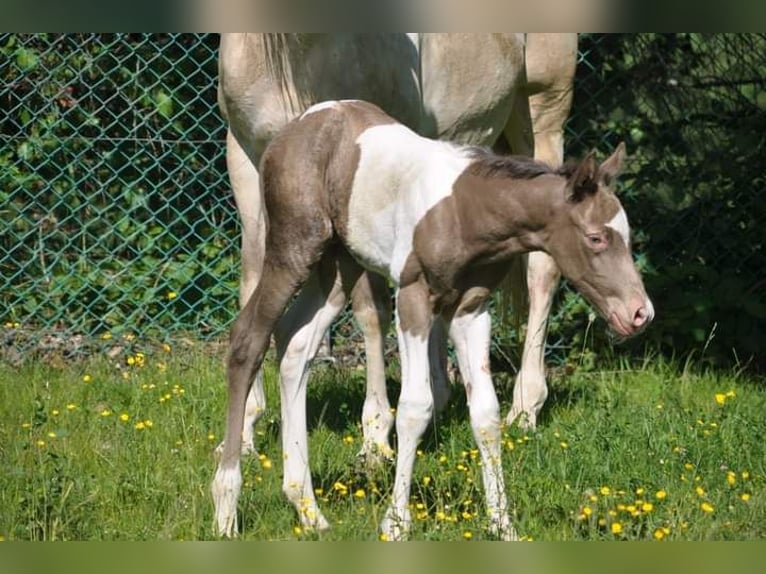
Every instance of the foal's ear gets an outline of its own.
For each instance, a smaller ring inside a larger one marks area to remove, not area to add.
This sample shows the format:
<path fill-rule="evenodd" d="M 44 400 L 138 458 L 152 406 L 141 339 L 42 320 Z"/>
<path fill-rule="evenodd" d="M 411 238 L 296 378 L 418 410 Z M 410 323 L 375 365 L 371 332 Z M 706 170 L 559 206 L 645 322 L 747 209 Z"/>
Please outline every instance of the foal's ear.
<path fill-rule="evenodd" d="M 627 157 L 625 142 L 621 142 L 610 157 L 605 160 L 599 167 L 598 172 L 599 181 L 603 184 L 608 186 L 617 178 L 622 171 L 624 163 Z"/>
<path fill-rule="evenodd" d="M 594 152 L 590 151 L 585 157 L 578 166 L 570 177 L 568 184 L 569 190 L 569 199 L 574 202 L 580 202 L 586 197 L 593 194 L 597 191 L 598 187 L 596 179 L 597 169 Z"/>

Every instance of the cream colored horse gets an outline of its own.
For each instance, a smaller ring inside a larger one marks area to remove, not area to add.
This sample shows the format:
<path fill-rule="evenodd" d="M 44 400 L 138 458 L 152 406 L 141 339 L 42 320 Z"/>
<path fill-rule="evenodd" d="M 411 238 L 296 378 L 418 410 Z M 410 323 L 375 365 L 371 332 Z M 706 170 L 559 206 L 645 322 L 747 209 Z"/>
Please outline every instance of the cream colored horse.
<path fill-rule="evenodd" d="M 229 34 L 221 36 L 219 68 L 219 104 L 229 126 L 227 137 L 227 166 L 242 225 L 242 271 L 239 300 L 244 307 L 261 276 L 266 232 L 258 167 L 264 148 L 279 130 L 317 101 L 352 98 L 370 101 L 423 136 L 490 147 L 504 137 L 514 153 L 529 155 L 556 167 L 563 161 L 563 126 L 570 111 L 577 50 L 577 34 Z M 544 351 L 547 320 L 560 272 L 548 255 L 535 251 L 527 256 L 529 315 L 521 366 L 514 387 L 513 404 L 505 420 L 533 427 L 547 395 L 544 362 Z M 376 290 L 388 289 L 381 278 L 367 273 L 351 294 L 352 309 L 365 337 L 367 364 L 367 393 L 363 409 L 364 454 L 390 454 L 388 438 L 393 422 L 385 387 L 383 356 L 383 335 L 388 329 L 391 307 L 374 304 Z M 446 363 L 446 333 L 436 328 L 430 346 L 433 389 L 437 410 L 446 404 L 449 389 L 444 367 Z M 252 428 L 266 405 L 260 372 L 250 390 L 242 439 L 242 451 L 254 451 Z M 288 324 L 306 311 L 296 308 L 288 312 L 283 323 Z"/>

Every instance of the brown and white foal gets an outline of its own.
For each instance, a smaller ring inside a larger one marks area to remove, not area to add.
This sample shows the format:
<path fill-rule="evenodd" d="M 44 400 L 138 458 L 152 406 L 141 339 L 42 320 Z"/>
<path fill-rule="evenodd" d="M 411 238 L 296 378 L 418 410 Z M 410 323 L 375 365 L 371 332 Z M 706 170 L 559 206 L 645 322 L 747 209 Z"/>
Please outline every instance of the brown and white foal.
<path fill-rule="evenodd" d="M 367 269 L 388 276 L 396 286 L 396 323 L 401 365 L 401 390 L 396 417 L 397 444 L 394 492 L 380 529 L 390 541 L 405 538 L 410 525 L 409 496 L 417 444 L 432 418 L 433 402 L 429 379 L 428 349 L 430 329 L 441 320 L 453 342 L 466 392 L 472 429 L 480 451 L 487 508 L 492 530 L 505 540 L 517 537 L 509 517 L 501 460 L 501 417 L 489 370 L 490 322 L 487 300 L 506 272 L 512 255 L 541 249 L 552 256 L 564 274 L 622 337 L 636 334 L 652 320 L 654 311 L 631 257 L 629 228 L 624 210 L 611 188 L 625 155 L 623 146 L 599 166 L 590 154 L 577 166 L 556 170 L 527 158 L 500 157 L 476 148 L 462 147 L 421 137 L 367 102 L 345 101 L 317 104 L 291 123 L 268 145 L 261 163 L 262 189 L 268 224 L 263 274 L 255 291 L 233 325 L 227 371 L 229 399 L 224 447 L 212 487 L 218 530 L 225 535 L 237 533 L 236 506 L 241 487 L 240 444 L 246 397 L 274 332 L 280 369 L 284 469 L 283 490 L 297 509 L 303 526 L 322 529 L 329 525 L 317 507 L 309 472 L 306 421 L 307 366 L 324 334 Z M 285 319 L 280 320 L 295 292 L 301 292 Z"/>

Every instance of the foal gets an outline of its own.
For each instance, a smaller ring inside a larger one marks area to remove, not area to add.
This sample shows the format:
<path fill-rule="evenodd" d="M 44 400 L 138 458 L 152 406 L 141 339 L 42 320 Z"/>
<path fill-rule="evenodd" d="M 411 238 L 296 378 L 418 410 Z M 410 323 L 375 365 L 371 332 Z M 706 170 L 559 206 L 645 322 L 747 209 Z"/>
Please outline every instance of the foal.
<path fill-rule="evenodd" d="M 263 272 L 260 282 L 232 328 L 227 372 L 229 399 L 224 448 L 212 486 L 218 530 L 226 536 L 237 532 L 236 505 L 241 487 L 240 440 L 247 394 L 274 332 L 280 369 L 284 468 L 283 489 L 306 527 L 325 528 L 329 525 L 317 507 L 309 472 L 305 405 L 308 364 L 326 330 L 343 307 L 348 294 L 369 270 L 388 276 L 396 286 L 396 325 L 401 365 L 401 392 L 396 415 L 397 457 L 393 497 L 380 528 L 388 540 L 405 539 L 411 522 L 408 506 L 416 447 L 433 415 L 433 400 L 429 382 L 428 345 L 430 332 L 438 320 L 445 326 L 453 343 L 466 393 L 472 430 L 480 452 L 487 509 L 492 531 L 505 540 L 517 537 L 509 517 L 501 461 L 500 410 L 489 372 L 490 317 L 486 301 L 506 273 L 511 256 L 540 249 L 551 255 L 565 275 L 621 336 L 631 336 L 651 322 L 654 312 L 632 260 L 627 217 L 611 188 L 624 158 L 624 145 L 598 167 L 591 153 L 578 166 L 556 170 L 529 159 L 500 157 L 476 148 L 461 147 L 420 137 L 368 102 L 348 101 L 320 103 L 289 124 L 267 147 L 260 166 L 268 224 Z M 303 310 L 280 322 L 291 297 L 301 290 L 294 307 Z"/>

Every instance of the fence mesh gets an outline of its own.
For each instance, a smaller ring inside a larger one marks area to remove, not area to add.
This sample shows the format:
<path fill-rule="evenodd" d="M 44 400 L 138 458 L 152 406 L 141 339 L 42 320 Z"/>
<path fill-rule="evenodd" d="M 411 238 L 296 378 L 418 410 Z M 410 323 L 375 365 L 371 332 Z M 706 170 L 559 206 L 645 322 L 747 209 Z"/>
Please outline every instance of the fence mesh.
<path fill-rule="evenodd" d="M 201 34 L 0 34 L 0 106 L 0 247 L 2 350 L 5 359 L 20 360 L 32 349 L 56 349 L 67 354 L 89 352 L 98 342 L 121 336 L 160 340 L 185 334 L 197 339 L 223 335 L 237 310 L 239 228 L 224 166 L 224 126 L 216 102 L 218 36 Z M 757 343 L 766 337 L 766 263 L 763 246 L 766 115 L 765 35 L 642 34 L 638 35 L 581 35 L 573 114 L 567 126 L 566 155 L 578 156 L 593 148 L 606 155 L 621 140 L 626 140 L 632 160 L 623 182 L 623 196 L 634 227 L 637 256 L 658 307 L 658 322 L 646 339 L 665 349 L 680 350 L 703 344 L 725 356 L 736 351 L 762 362 Z M 563 357 L 575 349 L 598 348 L 598 339 L 588 327 L 589 309 L 580 298 L 563 288 L 551 324 L 551 347 Z"/>

